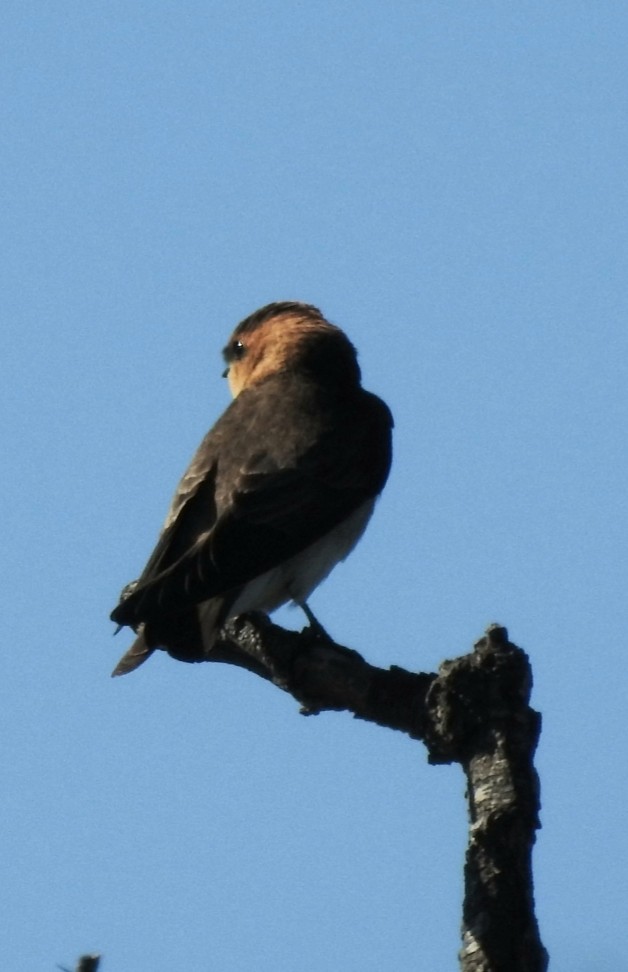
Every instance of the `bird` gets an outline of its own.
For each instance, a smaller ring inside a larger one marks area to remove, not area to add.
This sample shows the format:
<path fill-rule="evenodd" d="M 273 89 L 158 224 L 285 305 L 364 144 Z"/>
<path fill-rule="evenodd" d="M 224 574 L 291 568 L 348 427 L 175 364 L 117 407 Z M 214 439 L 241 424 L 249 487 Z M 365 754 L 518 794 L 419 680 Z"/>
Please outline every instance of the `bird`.
<path fill-rule="evenodd" d="M 134 670 L 159 648 L 175 659 L 190 662 L 207 660 L 227 619 L 254 611 L 269 613 L 289 601 L 301 606 L 312 625 L 318 624 L 307 603 L 308 596 L 351 551 L 362 536 L 391 467 L 393 417 L 382 399 L 363 389 L 356 349 L 342 329 L 328 321 L 317 307 L 296 301 L 279 301 L 262 307 L 237 325 L 223 351 L 232 401 L 200 444 L 176 490 L 154 550 L 138 580 L 126 585 L 110 618 L 119 626 L 132 628 L 137 637 L 113 670 L 114 677 Z"/>

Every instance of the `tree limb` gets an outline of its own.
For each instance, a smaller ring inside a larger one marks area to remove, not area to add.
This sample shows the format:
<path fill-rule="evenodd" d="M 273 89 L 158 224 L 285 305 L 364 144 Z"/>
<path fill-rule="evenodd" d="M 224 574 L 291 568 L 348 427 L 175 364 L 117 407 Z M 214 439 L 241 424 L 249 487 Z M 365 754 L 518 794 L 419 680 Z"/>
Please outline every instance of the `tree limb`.
<path fill-rule="evenodd" d="M 271 681 L 300 701 L 303 714 L 312 715 L 327 710 L 349 710 L 358 718 L 403 731 L 418 739 L 425 738 L 424 718 L 427 689 L 436 676 L 412 673 L 396 667 L 386 670 L 368 664 L 358 652 L 337 644 L 307 627 L 300 633 L 289 631 L 271 623 L 264 614 L 251 614 L 230 620 L 222 631 L 227 637 L 217 643 L 208 657 L 209 661 L 221 661 L 243 667 Z"/>
<path fill-rule="evenodd" d="M 97 972 L 100 962 L 100 955 L 95 954 L 93 955 L 85 955 L 80 958 L 77 965 L 77 972 Z"/>
<path fill-rule="evenodd" d="M 100 962 L 101 955 L 96 954 L 84 955 L 78 959 L 75 972 L 97 972 Z M 61 972 L 71 972 L 63 966 L 58 965 L 57 968 L 61 970 Z"/>
<path fill-rule="evenodd" d="M 526 653 L 509 642 L 506 628 L 493 624 L 470 654 L 442 664 L 437 674 L 412 673 L 394 666 L 386 670 L 368 664 L 357 651 L 338 645 L 309 628 L 300 633 L 287 631 L 271 623 L 266 616 L 257 614 L 231 619 L 209 659 L 241 666 L 269 680 L 299 701 L 303 714 L 316 714 L 324 710 L 351 711 L 355 717 L 403 732 L 425 743 L 431 764 L 460 762 L 467 779 L 470 828 L 465 868 L 461 963 L 462 972 L 546 972 L 548 960 L 535 919 L 531 857 L 539 820 L 539 782 L 532 762 L 541 727 L 541 716 L 528 706 L 533 677 Z"/>

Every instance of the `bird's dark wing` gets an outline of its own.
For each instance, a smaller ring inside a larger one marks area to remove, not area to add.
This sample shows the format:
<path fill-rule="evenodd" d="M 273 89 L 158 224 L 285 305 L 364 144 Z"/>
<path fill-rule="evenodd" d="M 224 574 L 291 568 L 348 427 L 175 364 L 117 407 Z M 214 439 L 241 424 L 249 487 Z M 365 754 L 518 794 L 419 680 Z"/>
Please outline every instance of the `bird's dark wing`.
<path fill-rule="evenodd" d="M 384 484 L 390 464 L 391 416 L 385 404 L 360 389 L 346 399 L 283 374 L 241 393 L 204 440 L 175 495 L 162 537 L 132 593 L 113 611 L 112 618 L 120 624 L 138 624 L 235 589 L 302 550 L 334 528 L 366 500 L 377 496 Z"/>
<path fill-rule="evenodd" d="M 134 590 L 166 570 L 189 551 L 202 537 L 210 531 L 216 522 L 215 489 L 216 461 L 210 433 L 206 436 L 181 480 L 172 501 L 157 544 L 140 577 L 133 586 Z"/>
<path fill-rule="evenodd" d="M 159 539 L 139 578 L 124 589 L 119 603 L 111 614 L 111 619 L 120 625 L 130 625 L 135 628 L 143 620 L 134 609 L 137 603 L 136 593 L 141 593 L 147 585 L 151 584 L 194 547 L 202 537 L 210 532 L 216 521 L 215 490 L 215 479 L 217 462 L 215 433 L 219 423 L 203 439 L 177 487 L 164 522 Z"/>

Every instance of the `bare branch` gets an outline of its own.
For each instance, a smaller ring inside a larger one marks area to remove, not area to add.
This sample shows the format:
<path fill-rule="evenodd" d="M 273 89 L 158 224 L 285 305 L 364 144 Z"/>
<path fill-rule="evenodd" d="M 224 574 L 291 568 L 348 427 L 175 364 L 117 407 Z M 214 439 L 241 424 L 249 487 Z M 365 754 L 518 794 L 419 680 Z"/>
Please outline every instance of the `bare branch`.
<path fill-rule="evenodd" d="M 416 674 L 394 666 L 387 670 L 369 665 L 358 652 L 335 643 L 308 628 L 299 633 L 286 630 L 274 624 L 263 614 L 252 614 L 230 620 L 223 630 L 225 638 L 217 643 L 209 657 L 210 661 L 221 661 L 243 667 L 273 682 L 300 702 L 304 714 L 312 715 L 327 710 L 351 712 L 358 718 L 407 733 L 414 738 L 423 739 L 425 735 L 426 700 L 428 689 L 437 676 L 430 674 Z"/>
<path fill-rule="evenodd" d="M 100 962 L 101 955 L 96 954 L 82 956 L 78 959 L 76 967 L 76 972 L 97 972 Z M 57 968 L 61 970 L 61 972 L 71 972 L 63 966 L 58 965 Z"/>
<path fill-rule="evenodd" d="M 508 641 L 507 629 L 493 624 L 470 654 L 442 664 L 437 674 L 412 673 L 396 667 L 385 670 L 369 665 L 360 654 L 307 630 L 297 633 L 283 630 L 261 615 L 250 615 L 229 621 L 212 660 L 238 665 L 266 678 L 299 700 L 305 715 L 328 710 L 348 710 L 356 717 L 404 732 L 425 743 L 432 764 L 460 762 L 467 778 L 470 828 L 465 870 L 461 963 L 462 972 L 545 972 L 548 961 L 535 918 L 531 856 L 539 821 L 539 782 L 532 762 L 541 727 L 540 715 L 528 706 L 533 677 L 526 654 Z"/>

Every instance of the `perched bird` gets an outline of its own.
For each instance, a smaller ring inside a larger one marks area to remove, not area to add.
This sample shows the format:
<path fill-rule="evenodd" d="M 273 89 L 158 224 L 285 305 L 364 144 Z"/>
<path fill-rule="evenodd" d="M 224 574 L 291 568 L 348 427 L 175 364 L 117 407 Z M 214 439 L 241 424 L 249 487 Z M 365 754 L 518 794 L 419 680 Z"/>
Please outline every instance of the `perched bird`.
<path fill-rule="evenodd" d="M 272 611 L 289 600 L 301 605 L 312 622 L 306 599 L 339 561 L 348 555 L 363 532 L 388 475 L 391 459 L 392 416 L 386 404 L 363 388 L 355 349 L 342 330 L 328 322 L 316 307 L 298 302 L 280 302 L 265 306 L 238 324 L 223 352 L 233 401 L 203 440 L 176 491 L 156 547 L 139 579 L 126 587 L 110 618 L 120 626 L 132 627 L 138 636 L 112 673 L 119 676 L 136 668 L 158 647 L 181 661 L 200 661 L 207 657 L 225 620 L 252 610 Z"/>

